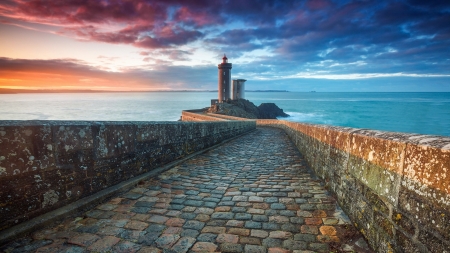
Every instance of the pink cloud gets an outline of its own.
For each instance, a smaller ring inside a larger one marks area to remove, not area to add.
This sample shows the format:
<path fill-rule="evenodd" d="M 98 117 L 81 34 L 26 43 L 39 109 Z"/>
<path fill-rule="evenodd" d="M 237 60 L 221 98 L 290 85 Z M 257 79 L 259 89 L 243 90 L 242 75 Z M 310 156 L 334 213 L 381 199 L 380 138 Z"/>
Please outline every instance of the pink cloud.
<path fill-rule="evenodd" d="M 180 27 L 182 23 L 168 22 L 168 10 L 169 6 L 166 2 L 153 1 L 147 2 L 131 0 L 117 1 L 100 1 L 78 0 L 56 1 L 37 0 L 25 1 L 14 0 L 5 4 L 0 4 L 0 15 L 16 20 L 64 27 L 59 33 L 69 36 L 74 36 L 79 39 L 119 44 L 128 44 L 146 48 L 166 48 L 196 40 L 202 36 L 200 32 Z M 206 24 L 206 21 L 196 18 L 195 22 L 199 24 Z"/>
<path fill-rule="evenodd" d="M 179 28 L 164 27 L 161 31 L 157 31 L 154 36 L 145 36 L 132 44 L 136 46 L 144 48 L 163 48 L 170 47 L 178 45 L 182 45 L 195 40 L 203 36 L 202 32 L 186 30 Z"/>
<path fill-rule="evenodd" d="M 217 24 L 223 22 L 223 18 L 219 15 L 206 10 L 194 10 L 187 7 L 181 7 L 175 14 L 174 21 L 177 22 L 183 22 L 192 25 L 196 27 L 200 27 L 210 25 Z"/>
<path fill-rule="evenodd" d="M 333 5 L 330 1 L 326 0 L 311 0 L 306 3 L 306 5 L 307 7 L 312 10 L 321 10 L 329 8 L 333 6 Z"/>
<path fill-rule="evenodd" d="M 166 19 L 166 7 L 157 3 L 145 3 L 141 1 L 101 1 L 79 0 L 53 1 L 39 0 L 33 0 L 29 1 L 16 1 L 15 9 L 26 16 L 37 17 L 48 19 L 57 19 L 63 22 L 74 23 L 96 23 L 119 22 L 140 21 L 152 22 Z"/>

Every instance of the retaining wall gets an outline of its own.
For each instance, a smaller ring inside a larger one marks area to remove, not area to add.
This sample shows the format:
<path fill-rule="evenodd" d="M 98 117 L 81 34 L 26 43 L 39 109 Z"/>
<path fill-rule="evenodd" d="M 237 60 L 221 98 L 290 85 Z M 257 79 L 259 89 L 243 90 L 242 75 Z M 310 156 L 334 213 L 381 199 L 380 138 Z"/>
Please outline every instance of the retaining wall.
<path fill-rule="evenodd" d="M 193 123 L 187 122 L 74 122 L 52 121 L 0 121 L 0 231 L 47 212 L 51 211 L 126 180 L 149 171 L 157 167 L 254 129 L 257 124 L 253 121 L 238 121 Z"/>
<path fill-rule="evenodd" d="M 231 120 L 238 121 L 254 121 L 257 119 L 250 119 L 238 117 L 212 113 L 204 113 L 204 112 L 203 108 L 202 110 L 188 110 L 182 111 L 181 121 L 195 121 L 193 122 L 199 121 L 227 121 Z"/>
<path fill-rule="evenodd" d="M 257 119 L 250 119 L 244 118 L 233 116 L 226 115 L 220 114 L 211 113 L 207 113 L 207 115 L 212 116 L 218 118 L 226 119 L 231 120 L 251 120 L 255 121 Z"/>
<path fill-rule="evenodd" d="M 187 111 L 182 111 L 182 113 L 181 120 L 184 121 L 194 122 L 211 121 L 227 121 L 229 120 L 225 119 L 217 117 L 207 115 L 202 113 L 204 111 L 202 110 L 188 110 L 190 111 L 185 110 Z"/>
<path fill-rule="evenodd" d="M 306 124 L 277 120 L 257 120 L 257 125 L 278 127 L 284 129 L 315 171 L 324 181 L 328 189 L 336 195 L 340 205 L 377 252 L 450 252 L 450 137 L 386 132 L 340 127 Z"/>

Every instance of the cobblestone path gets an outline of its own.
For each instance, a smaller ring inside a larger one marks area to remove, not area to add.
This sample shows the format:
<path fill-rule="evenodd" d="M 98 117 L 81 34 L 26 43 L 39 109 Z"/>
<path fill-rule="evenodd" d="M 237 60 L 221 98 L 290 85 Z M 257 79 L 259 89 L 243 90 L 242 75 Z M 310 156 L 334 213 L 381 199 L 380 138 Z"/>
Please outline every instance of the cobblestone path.
<path fill-rule="evenodd" d="M 302 157 L 283 131 L 270 128 L 258 128 L 256 131 L 228 143 L 216 149 L 198 156 L 162 174 L 157 178 L 142 183 L 128 192 L 87 212 L 81 217 L 69 218 L 55 227 L 37 231 L 30 236 L 11 243 L 0 249 L 9 252 L 227 252 L 317 252 L 370 251 L 364 248 L 365 242 L 337 206 L 336 202 L 310 174 Z"/>

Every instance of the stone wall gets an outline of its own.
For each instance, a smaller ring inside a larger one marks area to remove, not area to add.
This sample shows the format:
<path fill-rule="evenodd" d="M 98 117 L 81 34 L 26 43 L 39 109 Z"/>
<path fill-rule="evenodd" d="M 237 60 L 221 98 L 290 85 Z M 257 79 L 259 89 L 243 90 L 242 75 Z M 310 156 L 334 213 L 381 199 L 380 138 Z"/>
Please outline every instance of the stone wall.
<path fill-rule="evenodd" d="M 315 171 L 324 181 L 328 189 L 336 195 L 339 203 L 355 224 L 366 237 L 373 248 L 378 252 L 450 252 L 450 137 L 385 132 L 341 127 L 305 124 L 278 120 L 257 120 L 257 125 L 279 127 L 285 130 Z"/>
<path fill-rule="evenodd" d="M 181 120 L 184 121 L 193 122 L 212 121 L 229 121 L 226 119 L 220 118 L 212 116 L 207 115 L 202 113 L 202 111 L 194 111 L 196 110 L 189 111 L 185 110 L 187 111 L 182 111 L 182 113 Z"/>
<path fill-rule="evenodd" d="M 211 116 L 212 116 L 212 117 L 225 119 L 230 120 L 250 120 L 254 121 L 257 119 L 250 119 L 244 118 L 233 116 L 226 115 L 222 114 L 210 113 L 205 114 Z"/>
<path fill-rule="evenodd" d="M 0 231 L 70 203 L 131 178 L 149 171 L 157 167 L 254 129 L 257 124 L 253 121 L 204 122 L 200 123 L 182 122 L 75 122 L 53 121 L 0 121 Z"/>

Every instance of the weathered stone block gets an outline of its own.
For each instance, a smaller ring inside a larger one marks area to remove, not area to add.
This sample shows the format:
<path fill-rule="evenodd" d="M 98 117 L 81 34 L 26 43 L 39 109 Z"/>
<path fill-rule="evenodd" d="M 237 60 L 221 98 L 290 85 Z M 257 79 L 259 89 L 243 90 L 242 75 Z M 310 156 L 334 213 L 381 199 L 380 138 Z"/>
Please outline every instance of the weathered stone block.
<path fill-rule="evenodd" d="M 56 167 L 59 169 L 74 169 L 78 168 L 86 170 L 88 168 L 92 167 L 94 164 L 94 154 L 93 149 L 87 149 L 83 150 L 82 149 L 78 150 L 73 150 L 69 152 L 56 152 Z"/>
<path fill-rule="evenodd" d="M 444 252 L 450 248 L 450 241 L 448 240 L 443 239 L 441 236 L 437 235 L 434 233 L 422 229 L 419 233 L 418 239 L 421 243 L 425 245 L 430 252 Z"/>
<path fill-rule="evenodd" d="M 329 144 L 334 148 L 345 152 L 348 153 L 350 149 L 351 133 L 354 129 L 350 128 L 344 128 L 340 127 L 336 128 L 336 127 L 329 126 L 328 128 L 327 135 L 330 137 L 325 141 Z"/>
<path fill-rule="evenodd" d="M 417 227 L 413 221 L 406 215 L 399 212 L 394 212 L 391 218 L 391 219 L 399 228 L 402 232 L 409 236 L 413 236 L 418 228 Z"/>
<path fill-rule="evenodd" d="M 164 129 L 164 125 L 156 123 L 154 124 L 137 125 L 136 132 L 136 141 L 139 142 L 151 142 L 158 141 L 159 143 L 159 139 L 165 134 Z"/>
<path fill-rule="evenodd" d="M 21 221 L 28 219 L 28 215 L 30 212 L 34 212 L 40 208 L 41 208 L 41 197 L 38 193 L 33 195 L 30 195 L 26 197 L 15 198 L 8 196 L 6 197 L 9 199 L 8 202 L 0 202 L 3 204 L 0 208 L 0 218 L 1 216 L 0 224 L 9 220 L 11 220 L 13 224 L 18 223 L 14 221 L 17 220 Z"/>
<path fill-rule="evenodd" d="M 330 162 L 332 162 L 333 167 L 340 172 L 342 171 L 346 171 L 347 163 L 348 165 L 348 160 L 349 156 L 348 153 L 342 150 L 335 148 L 331 146 L 330 149 Z"/>
<path fill-rule="evenodd" d="M 397 244 L 395 248 L 397 252 L 425 252 L 427 251 L 426 247 L 422 244 L 416 241 L 410 237 L 400 232 L 397 232 L 395 236 Z"/>
<path fill-rule="evenodd" d="M 106 123 L 102 124 L 96 125 L 93 129 L 94 144 L 96 148 L 95 153 L 96 158 L 99 159 L 108 158 L 136 151 L 135 150 L 135 141 L 136 126 L 132 124 L 125 124 L 127 123 L 119 124 L 109 124 Z"/>
<path fill-rule="evenodd" d="M 450 240 L 450 226 L 447 224 L 450 224 L 450 210 L 444 206 L 438 205 L 434 199 L 427 197 L 423 197 L 418 194 L 414 191 L 412 191 L 407 188 L 402 186 L 400 190 L 399 201 L 399 207 L 400 211 L 404 213 L 408 213 L 418 224 L 419 228 L 425 228 L 431 230 L 436 230 L 440 234 L 444 236 L 448 240 Z"/>
<path fill-rule="evenodd" d="M 53 126 L 52 127 L 52 132 L 54 133 L 54 137 L 56 146 L 55 149 L 59 155 L 64 156 L 74 151 L 86 149 L 93 149 L 94 140 L 92 129 L 92 125 L 88 124 L 79 125 L 71 123 Z"/>
<path fill-rule="evenodd" d="M 80 179 L 68 184 L 65 185 L 65 190 L 64 194 L 65 194 L 68 200 L 73 201 L 80 199 L 82 195 L 83 189 L 82 185 L 85 179 L 86 178 L 78 178 Z"/>
<path fill-rule="evenodd" d="M 450 168 L 450 149 L 442 149 L 423 145 L 407 145 L 404 162 L 404 168 L 402 186 L 403 186 L 419 195 L 427 198 L 434 203 L 450 207 L 450 176 L 448 176 Z"/>
<path fill-rule="evenodd" d="M 359 157 L 350 154 L 348 165 L 349 173 L 362 182 L 366 186 L 373 190 L 374 192 L 385 200 L 392 204 L 397 203 L 398 199 L 398 194 L 401 175 L 371 163 Z"/>
<path fill-rule="evenodd" d="M 398 142 L 386 139 L 376 137 L 377 134 L 382 132 L 374 131 L 360 130 L 353 133 L 350 144 L 350 153 L 367 161 L 373 164 L 394 172 L 398 174 L 402 174 L 402 160 L 403 156 L 406 145 L 404 142 Z M 369 135 L 376 135 L 373 137 Z"/>
<path fill-rule="evenodd" d="M 385 214 L 385 215 L 389 215 L 389 205 L 390 205 L 386 199 L 378 194 L 370 188 L 366 187 L 363 188 L 365 189 L 361 192 L 365 198 L 369 203 L 369 204 L 374 210 Z"/>
<path fill-rule="evenodd" d="M 52 169 L 55 163 L 53 154 L 54 144 L 51 137 L 51 128 L 47 125 L 33 124 L 16 126 L 11 123 L 4 126 L 0 126 L 0 177 L 17 175 L 23 173 L 46 169 Z"/>
<path fill-rule="evenodd" d="M 375 212 L 374 219 L 374 224 L 383 232 L 380 232 L 388 237 L 393 237 L 394 233 L 394 227 L 392 223 L 388 218 L 381 214 L 377 212 Z"/>

